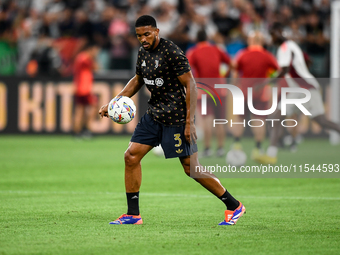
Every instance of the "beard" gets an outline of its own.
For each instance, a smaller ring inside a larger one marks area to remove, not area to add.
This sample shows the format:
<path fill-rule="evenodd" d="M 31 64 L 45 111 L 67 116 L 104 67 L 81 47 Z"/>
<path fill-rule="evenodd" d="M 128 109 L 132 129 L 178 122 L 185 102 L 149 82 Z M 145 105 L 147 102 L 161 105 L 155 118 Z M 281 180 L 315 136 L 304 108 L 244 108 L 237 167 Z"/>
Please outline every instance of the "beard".
<path fill-rule="evenodd" d="M 146 51 L 150 51 L 154 48 L 156 41 L 156 36 L 155 36 L 152 43 L 148 49 L 144 48 Z"/>

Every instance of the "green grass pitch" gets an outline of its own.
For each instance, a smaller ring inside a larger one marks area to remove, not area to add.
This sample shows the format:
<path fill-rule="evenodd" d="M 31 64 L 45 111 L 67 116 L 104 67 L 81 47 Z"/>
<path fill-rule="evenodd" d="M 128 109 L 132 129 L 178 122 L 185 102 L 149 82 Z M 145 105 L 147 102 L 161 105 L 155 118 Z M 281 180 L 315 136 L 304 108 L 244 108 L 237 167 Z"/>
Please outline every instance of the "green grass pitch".
<path fill-rule="evenodd" d="M 9 136 L 1 135 L 0 140 L 0 254 L 214 254 L 340 254 L 340 179 L 332 178 L 315 179 L 281 178 L 257 178 L 221 179 L 223 185 L 246 206 L 247 212 L 235 226 L 216 226 L 223 219 L 224 205 L 217 199 L 202 188 L 196 182 L 185 176 L 177 159 L 165 160 L 149 153 L 142 162 L 143 174 L 140 203 L 144 224 L 137 226 L 115 226 L 107 224 L 126 211 L 126 204 L 124 186 L 124 168 L 123 155 L 130 137 L 105 136 L 96 138 L 91 141 L 75 141 L 71 136 Z M 313 162 L 340 163 L 340 146 L 331 146 L 326 139 L 310 139 L 301 144 L 297 153 L 280 152 L 280 163 L 287 161 L 301 164 Z M 254 143 L 246 138 L 243 142 L 249 152 Z"/>

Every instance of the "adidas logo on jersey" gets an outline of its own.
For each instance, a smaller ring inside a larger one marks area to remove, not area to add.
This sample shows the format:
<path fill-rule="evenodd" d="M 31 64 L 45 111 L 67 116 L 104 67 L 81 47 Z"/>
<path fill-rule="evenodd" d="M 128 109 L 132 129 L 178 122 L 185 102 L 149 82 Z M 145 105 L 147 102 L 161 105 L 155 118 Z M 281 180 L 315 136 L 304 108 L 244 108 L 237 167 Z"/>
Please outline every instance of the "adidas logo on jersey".
<path fill-rule="evenodd" d="M 143 61 L 141 66 L 144 67 L 146 67 L 146 63 L 145 60 Z"/>
<path fill-rule="evenodd" d="M 180 154 L 181 153 L 183 152 L 183 149 L 179 149 L 175 151 L 177 152 L 176 153 Z"/>

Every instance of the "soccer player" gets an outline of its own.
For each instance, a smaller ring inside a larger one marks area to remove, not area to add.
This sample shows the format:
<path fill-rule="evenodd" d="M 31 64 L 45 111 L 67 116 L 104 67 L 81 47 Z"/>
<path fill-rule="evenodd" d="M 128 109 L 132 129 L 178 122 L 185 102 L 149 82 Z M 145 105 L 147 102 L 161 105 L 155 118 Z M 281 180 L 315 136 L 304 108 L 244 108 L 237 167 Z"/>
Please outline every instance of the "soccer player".
<path fill-rule="evenodd" d="M 259 31 L 252 31 L 248 36 L 248 48 L 238 54 L 235 60 L 235 71 L 232 76 L 235 80 L 240 76 L 239 84 L 238 84 L 245 96 L 245 103 L 247 102 L 248 92 L 248 87 L 253 87 L 260 82 L 261 79 L 256 78 L 265 78 L 270 76 L 277 70 L 279 69 L 276 59 L 271 53 L 263 48 L 263 34 Z M 253 105 L 256 110 L 267 110 L 271 94 L 269 84 L 259 90 L 253 89 Z M 257 157 L 261 152 L 261 144 L 265 138 L 266 134 L 266 127 L 264 125 L 260 127 L 252 127 L 252 131 L 254 135 L 255 143 L 255 147 L 252 151 L 252 158 Z M 233 145 L 233 149 L 242 149 L 242 146 L 240 142 L 241 137 L 244 131 L 244 126 L 240 124 L 238 125 L 234 125 L 232 129 L 235 141 Z M 241 123 L 244 116 L 237 115 L 235 118 L 235 122 Z M 250 118 L 259 119 L 263 119 L 266 117 L 252 114 Z M 248 110 L 248 107 L 243 108 Z"/>
<path fill-rule="evenodd" d="M 299 46 L 294 41 L 286 39 L 282 34 L 282 25 L 279 23 L 274 23 L 271 29 L 271 34 L 273 42 L 279 46 L 277 54 L 277 59 L 281 70 L 278 75 L 278 77 L 285 77 L 289 87 L 299 87 L 310 90 L 311 98 L 308 102 L 304 103 L 304 107 L 311 113 L 311 118 L 319 124 L 322 128 L 334 130 L 340 133 L 340 127 L 335 123 L 326 119 L 325 112 L 321 95 L 319 91 L 320 87 L 316 79 L 309 71 L 307 67 L 303 53 Z M 281 115 L 281 111 L 279 108 L 271 119 L 279 119 L 280 121 L 276 121 L 272 130 L 270 138 L 270 144 L 265 155 L 261 155 L 255 159 L 258 163 L 265 164 L 275 164 L 277 161 L 278 143 L 281 133 L 280 131 L 282 127 L 280 123 L 285 117 Z M 301 112 L 292 104 L 288 104 L 286 109 L 288 117 Z M 299 96 L 294 93 L 289 93 L 286 98 L 295 99 Z"/>
<path fill-rule="evenodd" d="M 97 101 L 96 96 L 92 94 L 93 78 L 93 72 L 97 67 L 95 60 L 99 50 L 98 46 L 92 43 L 89 43 L 84 47 L 83 51 L 78 54 L 75 60 L 74 67 L 74 74 L 75 96 L 75 100 L 74 129 L 73 129 L 75 137 L 79 137 L 84 127 L 87 127 L 91 120 L 95 117 L 96 111 L 95 105 Z M 86 137 L 91 133 L 87 130 L 85 133 Z"/>
<path fill-rule="evenodd" d="M 195 78 L 223 78 L 220 72 L 220 66 L 224 63 L 231 67 L 231 61 L 229 56 L 215 45 L 212 44 L 207 41 L 207 35 L 204 28 L 197 33 L 197 45 L 187 51 L 187 56 Z M 213 121 L 214 117 L 218 119 L 226 119 L 226 113 L 225 105 L 226 99 L 226 90 L 221 90 L 220 96 L 223 107 L 218 108 L 213 104 L 212 100 L 207 100 L 207 115 L 204 119 L 203 125 L 204 137 L 204 144 L 205 148 L 202 156 L 207 157 L 212 156 L 211 143 L 213 132 Z M 217 125 L 215 128 L 218 147 L 216 154 L 219 158 L 225 155 L 224 147 L 225 139 L 225 130 L 224 125 Z M 223 84 L 226 80 L 222 79 L 219 83 Z"/>
<path fill-rule="evenodd" d="M 190 177 L 190 172 L 195 180 L 221 200 L 226 205 L 225 218 L 219 225 L 234 225 L 245 211 L 245 207 L 226 190 L 215 176 L 209 173 L 189 171 L 199 165 L 197 153 L 196 136 L 194 116 L 197 92 L 188 61 L 181 49 L 172 42 L 159 37 L 159 30 L 153 17 L 144 14 L 136 20 L 135 29 L 137 37 L 142 45 L 139 49 L 135 75 L 117 96 L 125 96 L 130 97 L 137 93 L 145 83 L 152 96 L 148 103 L 148 109 L 136 127 L 124 156 L 125 162 L 125 185 L 128 209 L 126 214 L 122 215 L 110 224 L 142 224 L 139 208 L 139 192 L 141 184 L 141 159 L 154 147 L 161 144 L 166 158 L 178 157 L 186 174 Z M 99 115 L 108 117 L 108 105 L 103 105 L 99 111 Z"/>

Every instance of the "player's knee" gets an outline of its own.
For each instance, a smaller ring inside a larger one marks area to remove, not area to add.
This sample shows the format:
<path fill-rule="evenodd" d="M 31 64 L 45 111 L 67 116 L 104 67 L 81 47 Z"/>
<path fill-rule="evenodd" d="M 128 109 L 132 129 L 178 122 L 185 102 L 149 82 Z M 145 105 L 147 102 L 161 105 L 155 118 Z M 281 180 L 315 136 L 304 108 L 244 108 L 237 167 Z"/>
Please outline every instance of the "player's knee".
<path fill-rule="evenodd" d="M 129 149 L 127 150 L 126 151 L 124 155 L 125 165 L 128 166 L 133 166 L 139 163 L 139 159 L 134 155 L 133 155 Z"/>

